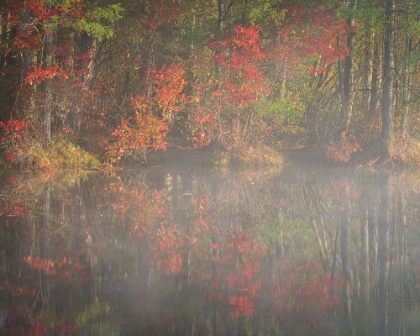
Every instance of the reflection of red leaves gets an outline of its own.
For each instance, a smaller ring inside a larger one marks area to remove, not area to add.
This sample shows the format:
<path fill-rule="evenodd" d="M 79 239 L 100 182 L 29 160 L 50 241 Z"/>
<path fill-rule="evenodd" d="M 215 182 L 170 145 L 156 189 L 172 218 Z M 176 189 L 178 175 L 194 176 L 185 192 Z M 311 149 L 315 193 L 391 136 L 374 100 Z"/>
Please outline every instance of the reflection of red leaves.
<path fill-rule="evenodd" d="M 54 275 L 56 272 L 56 268 L 54 264 L 54 262 L 49 259 L 45 259 L 38 257 L 24 257 L 23 260 L 29 266 L 38 270 L 41 270 L 48 274 Z"/>
<path fill-rule="evenodd" d="M 248 264 L 244 266 L 243 274 L 246 278 L 248 281 L 252 278 L 253 274 L 253 272 L 252 265 Z"/>
<path fill-rule="evenodd" d="M 28 213 L 22 201 L 20 200 L 12 200 L 10 204 L 5 206 L 3 212 L 7 217 L 26 217 Z"/>
<path fill-rule="evenodd" d="M 201 227 L 208 229 L 208 225 L 206 223 L 203 218 L 200 218 L 196 220 L 195 223 L 196 226 Z"/>
<path fill-rule="evenodd" d="M 14 162 L 15 160 L 13 153 L 6 152 L 5 154 L 4 152 L 4 157 L 10 162 Z"/>
<path fill-rule="evenodd" d="M 336 276 L 332 279 L 330 273 L 323 274 L 322 268 L 319 268 L 319 264 L 308 263 L 299 267 L 282 280 L 272 284 L 273 287 L 271 291 L 273 297 L 275 310 L 279 313 L 285 312 L 294 309 L 301 311 L 306 307 L 311 307 L 316 303 L 317 310 L 317 314 L 323 314 L 328 310 L 337 308 L 342 304 L 342 300 L 341 296 L 336 294 L 340 293 L 343 282 L 343 277 Z"/>
<path fill-rule="evenodd" d="M 221 262 L 221 264 L 224 264 L 228 261 L 232 259 L 232 254 L 227 254 L 223 256 Z"/>
<path fill-rule="evenodd" d="M 220 278 L 218 277 L 214 277 L 216 278 L 213 278 L 211 282 L 210 287 L 217 288 L 220 286 Z"/>
<path fill-rule="evenodd" d="M 227 287 L 228 289 L 232 289 L 235 288 L 237 280 L 237 278 L 238 278 L 236 274 L 232 273 L 230 273 L 227 277 Z"/>
<path fill-rule="evenodd" d="M 228 237 L 228 247 L 230 250 L 245 254 L 250 253 L 252 254 L 260 252 L 261 248 L 259 244 L 255 242 L 253 238 L 242 233 L 237 233 L 239 234 L 233 235 L 233 234 Z"/>
<path fill-rule="evenodd" d="M 4 182 L 5 185 L 13 185 L 15 181 L 15 179 L 12 175 L 11 177 L 7 178 Z"/>
<path fill-rule="evenodd" d="M 18 297 L 20 296 L 27 295 L 25 296 L 35 297 L 37 293 L 35 289 L 36 288 L 31 287 L 32 284 L 27 283 L 20 287 L 16 287 L 18 288 L 13 287 L 11 288 L 11 292 L 14 297 Z"/>
<path fill-rule="evenodd" d="M 179 250 L 184 244 L 184 238 L 179 235 L 176 229 L 172 228 L 162 228 L 157 230 L 156 234 L 157 238 L 156 244 L 152 250 L 153 258 L 157 260 L 156 263 L 156 269 L 161 270 L 167 274 L 176 274 L 182 271 L 182 267 L 183 259 L 181 255 Z"/>
<path fill-rule="evenodd" d="M 230 316 L 235 319 L 241 317 L 250 317 L 254 316 L 254 302 L 252 299 L 245 295 L 234 295 L 229 299 L 230 311 Z"/>
<path fill-rule="evenodd" d="M 252 283 L 249 285 L 248 292 L 249 297 L 254 298 L 256 297 L 261 289 L 261 282 L 262 281 L 258 280 L 254 283 Z"/>
<path fill-rule="evenodd" d="M 141 229 L 146 227 L 152 223 L 158 218 L 164 217 L 167 211 L 167 206 L 165 200 L 166 190 L 155 190 L 151 192 L 147 191 L 129 188 L 122 184 L 117 183 L 111 186 L 104 191 L 104 194 L 108 195 L 112 195 L 112 200 L 109 201 L 115 211 L 121 218 L 125 218 L 127 215 L 131 215 L 136 218 L 136 225 L 133 225 L 133 231 L 130 233 L 139 233 L 137 229 Z"/>

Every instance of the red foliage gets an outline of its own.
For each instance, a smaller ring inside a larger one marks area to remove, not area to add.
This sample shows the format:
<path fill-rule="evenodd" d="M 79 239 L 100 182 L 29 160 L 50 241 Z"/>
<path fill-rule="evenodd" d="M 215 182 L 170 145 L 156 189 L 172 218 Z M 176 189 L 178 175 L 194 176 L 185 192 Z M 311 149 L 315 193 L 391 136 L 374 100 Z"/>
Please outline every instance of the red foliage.
<path fill-rule="evenodd" d="M 3 135 L 1 139 L 0 139 L 2 142 L 14 140 L 18 140 L 22 139 L 22 134 L 27 128 L 27 123 L 23 120 L 11 120 L 11 119 L 6 122 L 0 122 L 0 129 L 3 131 Z"/>
<path fill-rule="evenodd" d="M 57 76 L 61 76 L 65 79 L 68 79 L 68 74 L 63 70 L 58 67 L 58 65 L 55 65 L 50 68 L 39 68 L 30 72 L 28 76 L 25 79 L 25 83 L 29 84 L 31 85 L 35 83 L 35 84 L 39 85 L 44 81 L 48 79 L 52 79 Z"/>
<path fill-rule="evenodd" d="M 240 144 L 240 138 L 238 131 L 242 127 L 237 127 L 237 123 L 253 103 L 268 93 L 268 87 L 264 80 L 263 72 L 258 67 L 265 57 L 260 39 L 261 26 L 247 26 L 237 25 L 233 30 L 228 32 L 223 36 L 209 40 L 209 47 L 213 52 L 212 59 L 208 59 L 209 63 L 213 64 L 213 68 L 208 69 L 208 65 L 204 64 L 201 69 L 197 64 L 197 60 L 193 59 L 192 68 L 197 72 L 206 72 L 213 70 L 217 75 L 211 78 L 206 77 L 200 84 L 194 85 L 195 95 L 189 99 L 191 114 L 189 120 L 194 142 L 197 146 L 208 145 L 213 139 L 218 137 L 227 149 Z M 241 119 L 240 123 L 247 123 Z"/>
<path fill-rule="evenodd" d="M 244 27 L 241 25 L 237 25 L 232 32 L 228 32 L 224 38 L 210 41 L 210 48 L 215 51 L 214 59 L 217 65 L 225 69 L 237 70 L 249 64 L 251 60 L 262 59 L 265 57 L 260 40 L 259 32 L 263 29 L 259 26 L 254 26 Z"/>
<path fill-rule="evenodd" d="M 180 65 L 169 65 L 171 66 L 164 67 L 158 70 L 152 70 L 149 75 L 154 87 L 154 94 L 153 101 L 148 101 L 143 97 L 142 101 L 137 103 L 140 108 L 144 111 L 154 105 L 159 108 L 160 111 L 164 118 L 170 118 L 169 113 L 182 111 L 182 104 L 185 98 L 185 93 L 183 92 L 186 84 L 185 77 L 185 69 Z"/>
<path fill-rule="evenodd" d="M 152 148 L 155 150 L 161 149 L 165 151 L 166 147 L 165 136 L 169 130 L 168 125 L 161 119 L 151 114 L 136 113 L 137 115 L 121 120 L 121 125 L 116 128 L 112 135 L 116 139 L 112 144 L 108 145 L 107 149 L 111 156 L 117 159 L 121 158 L 124 155 L 136 155 L 140 154 L 145 160 L 145 154 Z"/>
<path fill-rule="evenodd" d="M 135 115 L 126 118 L 122 118 L 121 125 L 116 128 L 112 134 L 114 141 L 107 145 L 107 150 L 111 157 L 118 159 L 125 155 L 141 155 L 144 160 L 146 160 L 146 154 L 150 149 L 157 150 L 166 150 L 166 145 L 165 138 L 175 113 L 181 111 L 183 102 L 185 98 L 184 88 L 186 84 L 185 79 L 185 70 L 182 66 L 176 65 L 173 65 L 159 69 L 151 71 L 148 79 L 153 85 L 154 94 L 150 98 L 144 94 L 139 94 L 132 98 L 131 104 L 135 110 Z"/>
<path fill-rule="evenodd" d="M 278 61 L 285 59 L 289 65 L 297 67 L 308 66 L 302 61 L 302 57 L 310 58 L 320 54 L 320 64 L 331 63 L 344 58 L 348 53 L 345 37 L 346 35 L 346 22 L 342 19 L 337 17 L 335 8 L 318 6 L 315 8 L 298 4 L 290 6 L 280 6 L 279 10 L 285 10 L 286 14 L 285 18 L 277 32 L 278 40 L 269 55 Z M 316 74 L 325 71 L 326 67 L 321 67 L 315 68 L 310 66 L 308 69 L 312 74 Z"/>
<path fill-rule="evenodd" d="M 213 41 L 210 46 L 215 51 L 214 60 L 219 67 L 225 71 L 225 78 L 219 81 L 218 88 L 213 94 L 214 97 L 219 97 L 225 102 L 239 106 L 243 106 L 258 99 L 265 91 L 263 84 L 263 74 L 258 69 L 254 61 L 262 59 L 266 56 L 262 50 L 262 46 L 259 40 L 259 33 L 261 30 L 261 26 L 251 26 L 246 28 L 239 24 L 232 32 L 227 34 L 224 38 Z"/>
<path fill-rule="evenodd" d="M 146 28 L 147 33 L 150 33 L 156 30 L 160 27 L 164 25 L 169 25 L 175 21 L 178 18 L 179 14 L 178 2 L 174 1 L 164 2 L 166 1 L 152 1 L 147 3 L 147 5 L 145 9 L 146 15 L 143 16 L 141 20 L 142 25 Z"/>
<path fill-rule="evenodd" d="M 329 146 L 327 146 L 327 151 L 326 155 L 334 160 L 334 161 L 349 162 L 351 158 L 352 153 L 359 151 L 363 151 L 360 145 L 355 138 L 353 134 L 348 134 L 345 132 L 341 132 L 341 140 L 339 145 L 332 144 Z"/>

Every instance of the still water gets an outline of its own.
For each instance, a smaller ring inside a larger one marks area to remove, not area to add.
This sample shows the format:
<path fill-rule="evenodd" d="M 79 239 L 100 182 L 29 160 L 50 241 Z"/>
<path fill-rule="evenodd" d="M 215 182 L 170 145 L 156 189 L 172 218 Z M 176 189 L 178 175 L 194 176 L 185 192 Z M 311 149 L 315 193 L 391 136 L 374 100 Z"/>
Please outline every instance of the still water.
<path fill-rule="evenodd" d="M 81 176 L 69 171 L 60 176 L 21 174 L 9 176 L 1 184 L 0 261 L 0 334 L 9 335 L 329 335 L 420 335 L 420 174 L 348 167 L 334 168 L 310 163 L 289 165 L 278 171 L 227 169 L 218 172 L 191 158 L 157 166 L 123 170 L 111 173 L 89 172 Z"/>

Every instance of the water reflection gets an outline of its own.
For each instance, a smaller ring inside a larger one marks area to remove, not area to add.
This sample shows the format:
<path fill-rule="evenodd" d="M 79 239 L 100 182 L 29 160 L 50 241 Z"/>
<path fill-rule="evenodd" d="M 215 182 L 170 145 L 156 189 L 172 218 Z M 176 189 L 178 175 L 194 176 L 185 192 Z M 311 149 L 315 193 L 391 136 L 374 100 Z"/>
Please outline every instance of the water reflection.
<path fill-rule="evenodd" d="M 140 171 L 127 170 L 114 174 L 95 174 L 58 183 L 53 180 L 40 181 L 17 175 L 5 181 L 2 188 L 0 241 L 1 277 L 0 331 L 8 335 L 338 335 L 416 335 L 420 327 L 420 310 L 418 277 L 420 273 L 418 215 L 420 200 L 417 188 L 420 180 L 413 174 L 370 173 L 337 169 L 323 172 L 309 173 L 290 167 L 278 174 L 239 171 L 221 174 L 196 167 L 186 169 L 156 168 Z"/>

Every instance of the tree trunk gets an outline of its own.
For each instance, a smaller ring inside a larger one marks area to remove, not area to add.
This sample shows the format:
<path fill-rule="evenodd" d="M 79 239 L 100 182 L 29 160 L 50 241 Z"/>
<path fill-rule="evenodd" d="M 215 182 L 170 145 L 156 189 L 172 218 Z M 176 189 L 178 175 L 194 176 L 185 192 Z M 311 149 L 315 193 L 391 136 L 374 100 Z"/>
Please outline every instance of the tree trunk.
<path fill-rule="evenodd" d="M 384 36 L 385 40 L 384 45 L 384 54 L 383 77 L 382 108 L 382 131 L 381 135 L 387 152 L 389 155 L 389 147 L 393 132 L 393 114 L 394 116 L 393 97 L 394 61 L 394 46 L 395 24 L 395 0 L 386 0 L 385 5 L 385 27 Z"/>
<path fill-rule="evenodd" d="M 40 122 L 42 126 L 42 130 L 48 144 L 51 143 L 51 124 L 52 102 L 52 79 L 48 78 L 44 80 L 43 85 L 42 91 L 43 95 L 43 99 L 40 117 Z M 48 70 L 52 68 L 53 59 L 52 46 L 52 32 L 46 32 L 44 39 L 44 47 L 43 54 L 44 52 L 43 68 Z"/>
<path fill-rule="evenodd" d="M 75 104 L 75 108 L 73 112 L 72 119 L 72 127 L 74 131 L 75 135 L 79 135 L 83 119 L 83 112 L 84 96 L 91 86 L 92 82 L 95 60 L 97 49 L 97 44 L 95 39 L 94 39 L 85 32 L 82 32 L 80 38 L 81 49 L 81 53 L 89 55 L 89 61 L 86 67 L 82 62 L 79 67 L 84 70 L 83 75 L 81 79 L 83 84 L 82 88 L 79 94 L 78 100 Z"/>
<path fill-rule="evenodd" d="M 216 26 L 218 34 L 219 33 L 223 32 L 223 24 L 226 20 L 229 13 L 235 1 L 236 0 L 230 0 L 226 5 L 223 0 L 218 0 L 218 4 L 217 9 L 218 9 L 217 28 Z"/>
<path fill-rule="evenodd" d="M 363 106 L 369 107 L 372 99 L 372 83 L 374 67 L 372 66 L 374 65 L 373 60 L 375 44 L 375 33 L 371 27 L 369 27 L 366 32 L 367 36 L 365 36 L 366 41 L 365 58 L 365 66 L 364 83 L 364 87 Z"/>
<path fill-rule="evenodd" d="M 402 135 L 405 139 L 409 134 L 410 109 L 409 105 L 410 97 L 411 80 L 412 66 L 411 62 L 412 48 L 413 42 L 410 37 L 406 36 L 405 49 L 405 55 L 403 75 L 403 107 L 401 125 Z"/>
<path fill-rule="evenodd" d="M 355 23 L 354 15 L 351 13 L 347 20 L 347 28 L 350 30 L 347 34 L 347 46 L 349 51 L 349 55 L 345 57 L 344 62 L 343 86 L 342 107 L 342 111 L 346 129 L 348 129 L 351 120 L 353 107 L 353 81 L 354 77 L 353 64 L 353 52 L 355 44 L 355 33 L 354 29 Z M 355 9 L 357 5 L 357 0 L 350 0 L 350 8 Z"/>
<path fill-rule="evenodd" d="M 368 112 L 369 118 L 376 118 L 376 108 L 378 103 L 379 87 L 378 83 L 381 65 L 379 47 L 378 43 L 374 40 L 373 47 L 373 63 L 372 76 L 370 88 L 369 110 Z"/>
<path fill-rule="evenodd" d="M 281 68 L 282 73 L 281 77 L 282 79 L 281 84 L 280 95 L 280 99 L 283 100 L 285 98 L 287 81 L 287 61 L 285 60 L 283 60 L 282 65 L 282 70 Z"/>

